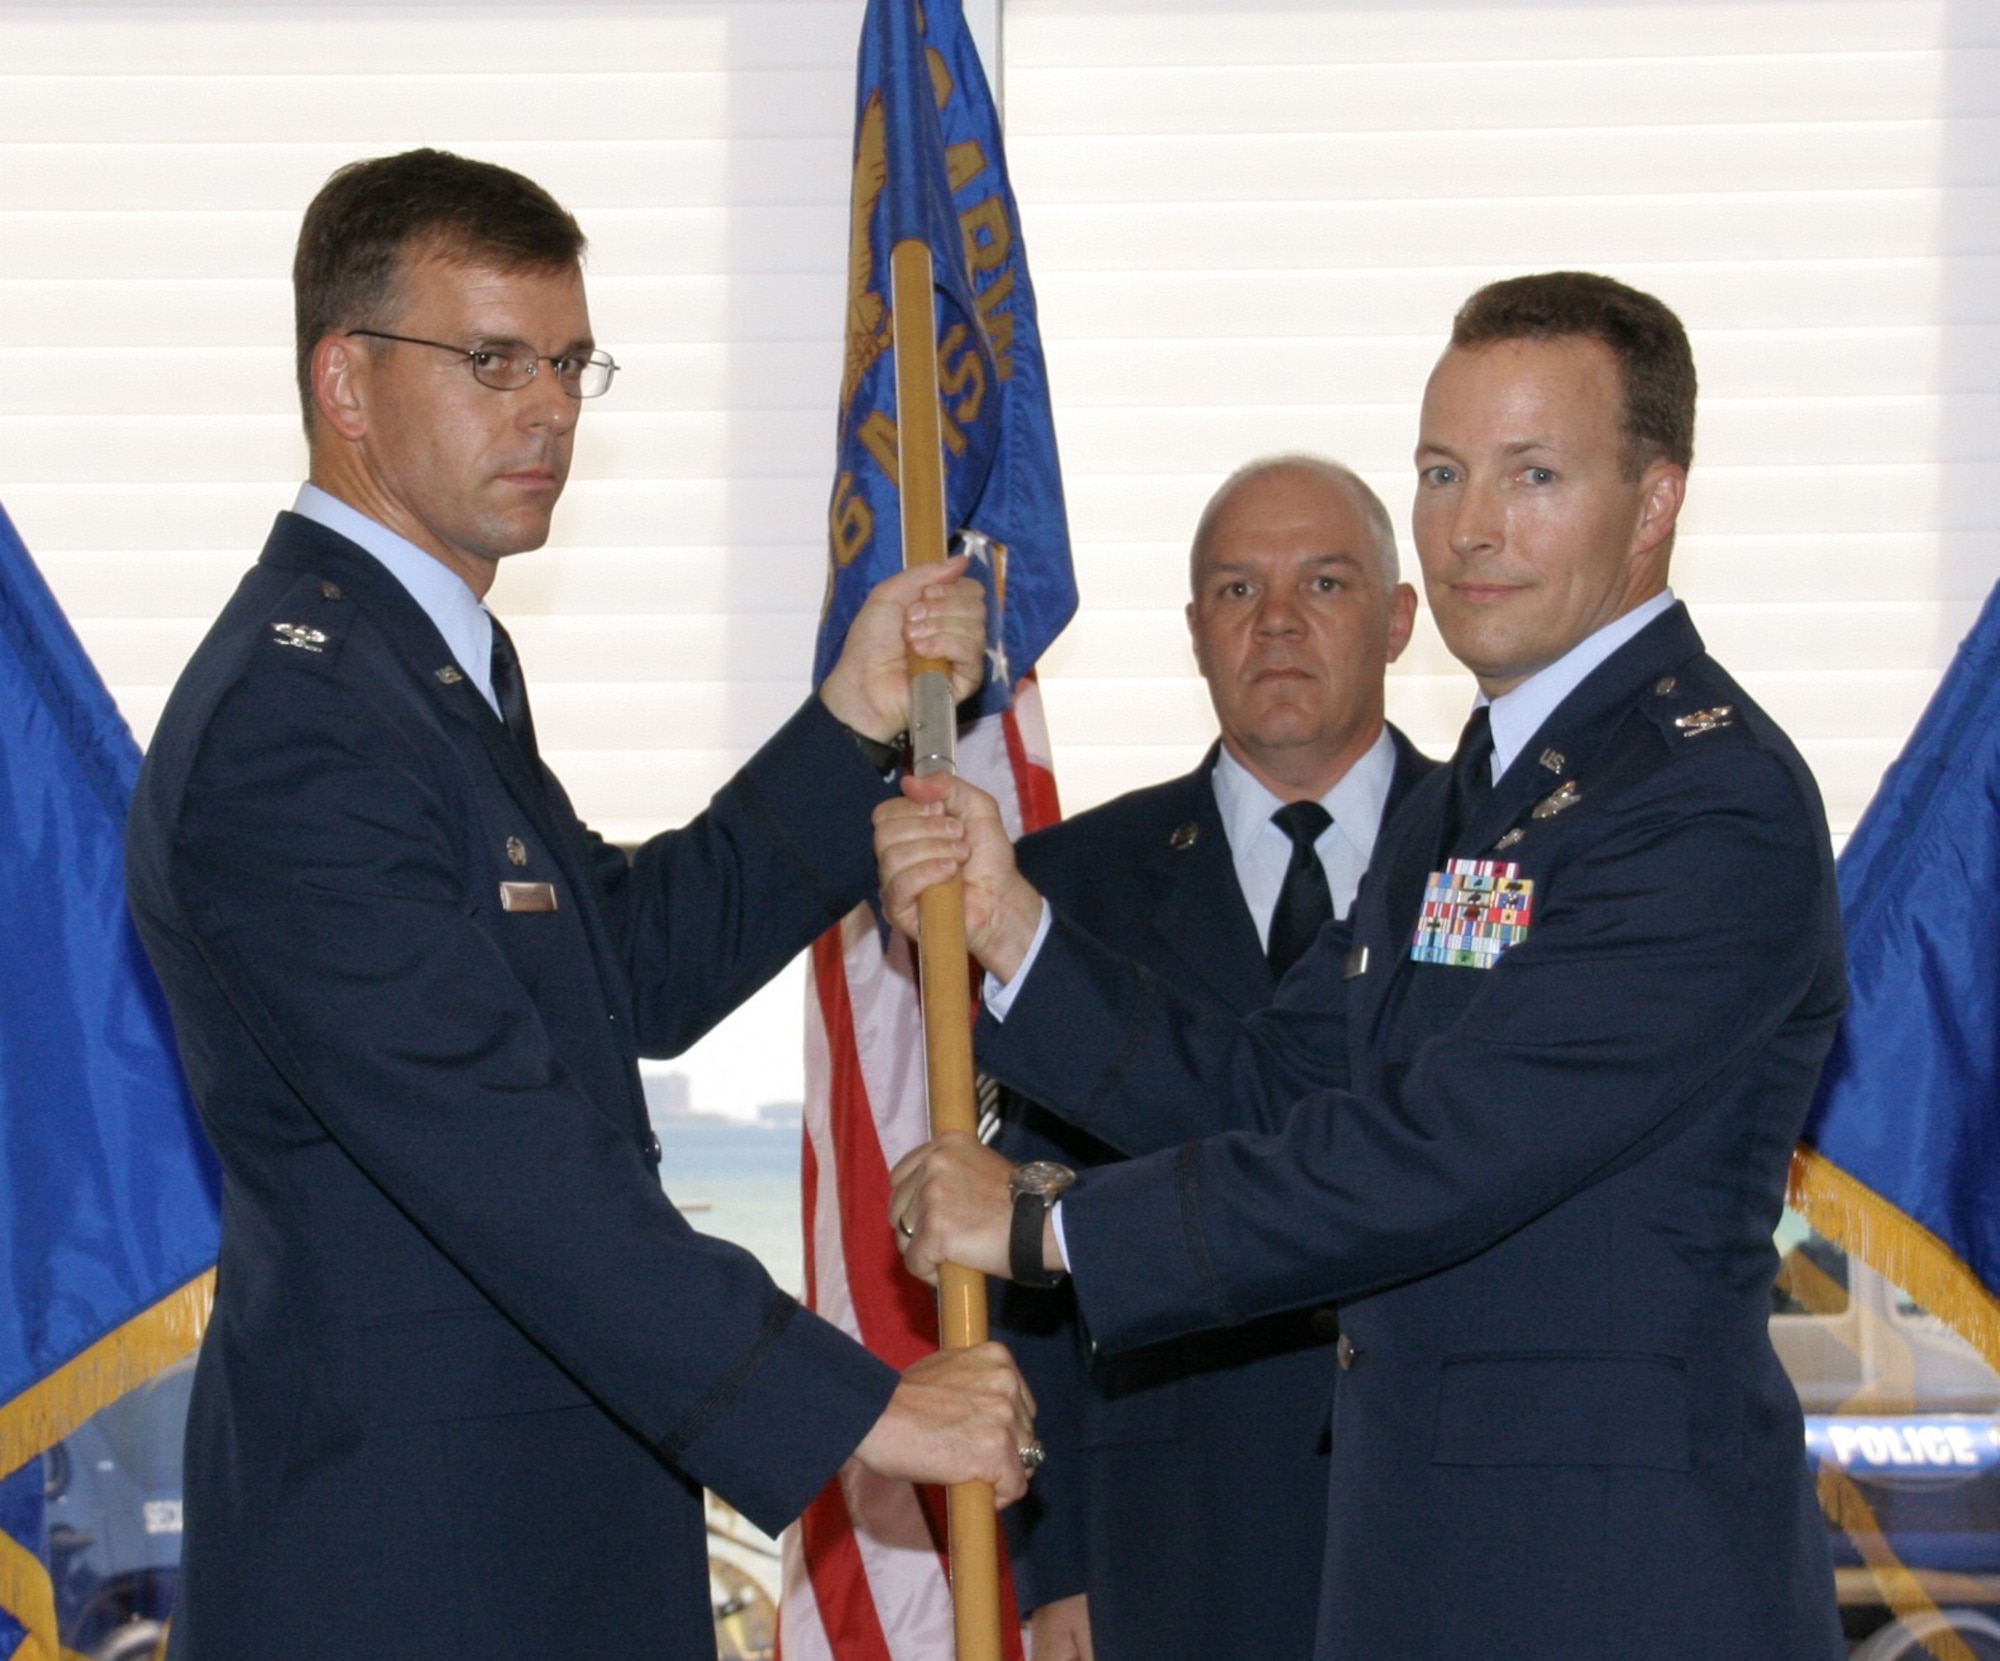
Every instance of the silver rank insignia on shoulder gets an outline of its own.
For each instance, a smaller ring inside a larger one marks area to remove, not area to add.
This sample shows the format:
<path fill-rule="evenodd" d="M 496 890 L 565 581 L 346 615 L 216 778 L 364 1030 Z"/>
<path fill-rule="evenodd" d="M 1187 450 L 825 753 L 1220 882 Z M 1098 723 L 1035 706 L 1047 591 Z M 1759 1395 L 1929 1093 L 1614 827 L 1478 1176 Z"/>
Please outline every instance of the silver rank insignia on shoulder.
<path fill-rule="evenodd" d="M 1526 833 L 1523 829 L 1516 827 L 1506 832 L 1493 845 L 1494 851 L 1502 851 L 1512 848 L 1524 840 Z"/>
<path fill-rule="evenodd" d="M 449 685 L 457 684 L 463 680 L 463 675 L 455 666 L 448 664 L 434 671 L 435 676 L 442 684 Z"/>
<path fill-rule="evenodd" d="M 510 835 L 506 840 L 505 849 L 507 857 L 511 864 L 518 868 L 526 865 L 528 861 L 527 849 L 520 838 Z"/>
<path fill-rule="evenodd" d="M 1734 725 L 1734 707 L 1725 705 L 1703 710 L 1693 711 L 1676 717 L 1674 724 L 1685 736 L 1690 737 Z"/>
<path fill-rule="evenodd" d="M 1546 748 L 1538 758 L 1540 766 L 1552 773 L 1560 776 L 1566 764 L 1566 756 L 1553 748 Z"/>
<path fill-rule="evenodd" d="M 1582 799 L 1582 793 L 1575 780 L 1568 780 L 1532 808 L 1531 817 L 1536 820 L 1544 820 L 1566 811 Z"/>
<path fill-rule="evenodd" d="M 328 637 L 323 631 L 307 626 L 284 622 L 275 622 L 271 625 L 278 644 L 317 654 L 321 652 Z"/>
<path fill-rule="evenodd" d="M 1199 836 L 1199 825 L 1191 821 L 1182 824 L 1174 829 L 1169 838 L 1170 846 L 1176 851 L 1186 851 L 1195 845 Z"/>

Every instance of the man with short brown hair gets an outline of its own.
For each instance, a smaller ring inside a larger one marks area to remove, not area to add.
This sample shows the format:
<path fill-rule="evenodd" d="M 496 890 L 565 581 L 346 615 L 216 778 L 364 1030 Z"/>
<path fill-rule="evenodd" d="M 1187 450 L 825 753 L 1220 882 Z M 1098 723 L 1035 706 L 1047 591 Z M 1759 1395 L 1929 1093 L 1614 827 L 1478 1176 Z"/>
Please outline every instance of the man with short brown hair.
<path fill-rule="evenodd" d="M 876 589 L 824 684 L 691 824 L 626 853 L 589 833 L 542 761 L 513 644 L 482 603 L 501 560 L 543 544 L 585 401 L 608 388 L 614 366 L 590 330 L 575 222 L 530 180 L 492 165 L 423 150 L 343 168 L 309 210 L 295 273 L 312 476 L 177 684 L 145 762 L 127 840 L 132 911 L 170 1001 L 191 1089 L 224 1171 L 217 1304 L 198 1367 L 188 1432 L 185 1546 L 172 1645 L 194 1661 L 353 1661 L 360 1656 L 613 1661 L 713 1654 L 702 1487 L 712 1486 L 768 1530 L 789 1522 L 851 1456 L 897 1478 L 993 1481 L 1003 1502 L 1020 1494 L 1033 1453 L 1027 1393 L 997 1345 L 892 1370 L 780 1291 L 746 1251 L 692 1231 L 662 1191 L 635 1058 L 682 1050 L 871 889 L 867 812 L 885 793 L 881 744 L 905 724 L 907 648 L 947 659 L 967 692 L 984 649 L 981 601 L 955 571 L 893 578 Z"/>
<path fill-rule="evenodd" d="M 1001 986 L 979 1033 L 986 1068 L 1105 1139 L 1221 1098 L 1242 1130 L 1062 1182 L 946 1137 L 900 1165 L 893 1208 L 920 1274 L 942 1259 L 1030 1278 L 1068 1268 L 1094 1342 L 1115 1352 L 1313 1302 L 1340 1307 L 1328 1530 L 1316 1654 L 1329 1661 L 1836 1660 L 1843 1654 L 1826 1537 L 1804 1458 L 1800 1407 L 1767 1336 L 1776 1227 L 1792 1148 L 1846 998 L 1837 901 L 1824 818 L 1810 772 L 1782 733 L 1710 657 L 1665 583 L 1694 431 L 1692 358 L 1677 318 L 1658 300 L 1602 276 L 1561 272 L 1496 284 L 1470 300 L 1423 396 L 1413 528 L 1432 612 L 1481 694 L 1453 764 L 1418 787 L 1379 847 L 1355 908 L 1351 943 L 1321 937 L 1263 1012 L 1243 1022 L 1187 1003 L 1047 908 L 1015 871 L 976 794 L 923 781 L 877 813 L 887 900 L 900 923 L 929 882 L 963 868 L 972 945 Z"/>

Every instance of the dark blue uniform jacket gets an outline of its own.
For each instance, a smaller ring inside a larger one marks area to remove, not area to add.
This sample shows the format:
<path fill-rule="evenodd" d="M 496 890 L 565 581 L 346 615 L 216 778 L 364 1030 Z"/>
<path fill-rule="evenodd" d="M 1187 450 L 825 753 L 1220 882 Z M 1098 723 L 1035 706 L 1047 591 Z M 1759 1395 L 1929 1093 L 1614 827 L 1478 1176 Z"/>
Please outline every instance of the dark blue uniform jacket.
<path fill-rule="evenodd" d="M 1023 1503 L 1007 1513 L 1021 1595 L 1028 1606 L 1086 1591 L 1098 1661 L 1149 1661 L 1178 1654 L 1248 1661 L 1309 1653 L 1317 1604 L 1327 1487 L 1324 1430 L 1334 1374 L 1332 1310 L 1294 1311 L 1120 1355 L 1089 1356 L 1068 1290 L 1005 1289 L 995 1332 L 1014 1349 L 1037 1395 L 1039 1433 L 1053 1455 Z M 1265 1006 L 1277 988 L 1241 891 L 1211 780 L 1215 751 L 1191 774 L 1125 795 L 1023 840 L 1017 851 L 1022 868 L 1065 917 L 1193 996 L 1214 998 L 1240 1016 Z M 1015 1160 L 1047 1158 L 1082 1168 L 1122 1155 L 1010 1092 L 999 1147 Z M 1382 823 L 1432 765 L 1393 730 L 1398 760 Z M 1230 1128 L 1219 1110 L 1210 1129 Z"/>
<path fill-rule="evenodd" d="M 1083 1319 L 1097 1344 L 1112 1351 L 1318 1302 L 1340 1305 L 1343 1361 L 1332 1414 L 1328 1529 L 1316 1655 L 1329 1661 L 1562 1661 L 1612 1655 L 1623 1661 L 1834 1661 L 1841 1653 L 1825 1533 L 1804 1462 L 1800 1409 L 1767 1338 L 1776 1224 L 1791 1150 L 1845 998 L 1831 853 L 1813 780 L 1785 737 L 1710 658 L 1680 607 L 1647 626 L 1563 701 L 1452 848 L 1439 847 L 1448 772 L 1420 784 L 1381 838 L 1357 903 L 1350 951 L 1325 936 L 1248 1023 L 1176 999 L 1170 986 L 1062 922 L 1002 1027 L 983 1020 L 982 1058 L 993 1073 L 1111 1143 L 1176 1119 L 1198 1134 L 1225 1098 L 1242 1130 L 1086 1175 L 1063 1207 Z M 1412 960 L 1427 874 L 1449 858 L 1504 861 L 1533 886 L 1528 933 L 1485 969 Z"/>
<path fill-rule="evenodd" d="M 713 1653 L 701 1487 L 711 1485 L 767 1529 L 791 1519 L 839 1466 L 887 1403 L 894 1374 L 777 1289 L 747 1252 L 693 1232 L 663 1194 L 634 1057 L 682 1049 L 855 902 L 873 882 L 866 816 L 885 788 L 815 699 L 687 826 L 627 856 L 584 830 L 554 778 L 532 769 L 409 595 L 371 556 L 314 523 L 283 514 L 262 557 L 197 652 L 168 704 L 138 786 L 127 849 L 132 908 L 171 1003 L 190 1085 L 224 1168 L 223 1239 L 215 1317 L 200 1359 L 189 1431 L 184 1568 L 174 1653 L 209 1661 L 691 1656 Z"/>

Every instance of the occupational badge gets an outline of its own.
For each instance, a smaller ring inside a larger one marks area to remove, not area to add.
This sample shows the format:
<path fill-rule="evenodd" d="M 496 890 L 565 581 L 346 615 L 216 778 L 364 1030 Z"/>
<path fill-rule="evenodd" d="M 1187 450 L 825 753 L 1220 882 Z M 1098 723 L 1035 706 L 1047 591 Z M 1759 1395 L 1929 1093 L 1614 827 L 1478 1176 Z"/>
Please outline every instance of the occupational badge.
<path fill-rule="evenodd" d="M 1582 792 L 1575 780 L 1568 780 L 1532 808 L 1531 817 L 1535 820 L 1544 820 L 1566 811 L 1582 799 Z"/>

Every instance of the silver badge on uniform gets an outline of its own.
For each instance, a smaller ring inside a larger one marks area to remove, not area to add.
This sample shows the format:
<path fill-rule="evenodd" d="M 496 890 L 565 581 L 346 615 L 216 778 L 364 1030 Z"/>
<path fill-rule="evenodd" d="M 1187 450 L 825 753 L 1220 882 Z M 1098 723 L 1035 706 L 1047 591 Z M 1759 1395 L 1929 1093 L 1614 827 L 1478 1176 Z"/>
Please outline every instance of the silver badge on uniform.
<path fill-rule="evenodd" d="M 271 625 L 278 644 L 317 654 L 321 652 L 328 638 L 325 633 L 312 627 L 285 622 L 275 622 Z"/>
<path fill-rule="evenodd" d="M 1675 718 L 1674 724 L 1687 738 L 1730 726 L 1734 723 L 1734 707 L 1726 705 L 1687 713 Z"/>
<path fill-rule="evenodd" d="M 1532 808 L 1531 817 L 1536 820 L 1545 820 L 1567 810 L 1582 799 L 1582 793 L 1576 781 L 1568 780 Z"/>

